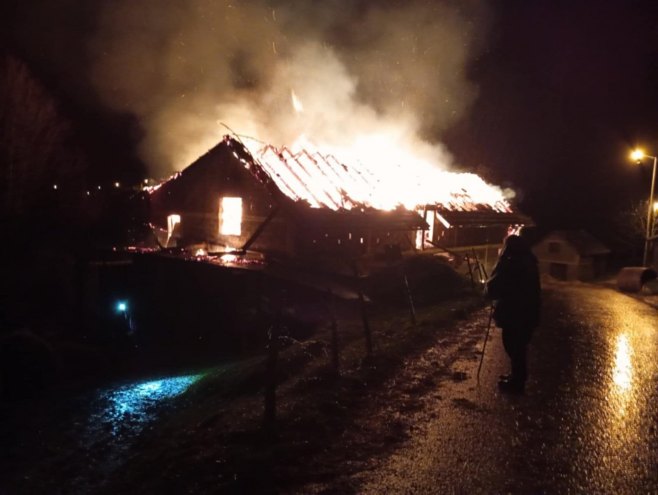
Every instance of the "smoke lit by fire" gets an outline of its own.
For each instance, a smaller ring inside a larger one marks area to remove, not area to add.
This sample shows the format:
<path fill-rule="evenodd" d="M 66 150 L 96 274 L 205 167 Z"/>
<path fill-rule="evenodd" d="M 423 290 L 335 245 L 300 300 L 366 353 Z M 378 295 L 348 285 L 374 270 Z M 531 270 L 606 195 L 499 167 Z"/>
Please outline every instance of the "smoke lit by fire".
<path fill-rule="evenodd" d="M 172 0 L 165 4 L 143 0 L 114 0 L 105 4 L 92 45 L 93 79 L 102 99 L 115 109 L 138 116 L 145 133 L 141 146 L 142 157 L 151 165 L 153 175 L 163 175 L 185 167 L 220 141 L 228 126 L 239 135 L 254 137 L 264 142 L 290 146 L 302 134 L 308 135 L 319 148 L 343 156 L 373 157 L 368 169 L 386 159 L 384 174 L 389 176 L 394 167 L 413 168 L 408 180 L 422 167 L 448 168 L 451 158 L 439 143 L 440 133 L 465 115 L 477 92 L 466 76 L 467 63 L 477 54 L 488 23 L 484 1 L 463 2 L 410 0 L 406 2 L 359 2 L 340 0 L 328 2 L 249 0 Z"/>

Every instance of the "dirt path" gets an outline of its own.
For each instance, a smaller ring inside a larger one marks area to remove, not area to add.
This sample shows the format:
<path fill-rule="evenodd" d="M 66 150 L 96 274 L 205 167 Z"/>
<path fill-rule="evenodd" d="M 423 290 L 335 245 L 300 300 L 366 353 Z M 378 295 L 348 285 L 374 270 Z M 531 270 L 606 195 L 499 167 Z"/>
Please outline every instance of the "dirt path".
<path fill-rule="evenodd" d="M 320 479 L 289 485 L 283 493 L 360 493 L 367 488 L 368 473 L 377 469 L 378 474 L 390 455 L 412 438 L 422 438 L 428 436 L 428 427 L 445 408 L 446 403 L 450 407 L 478 409 L 478 405 L 465 397 L 464 391 L 480 390 L 475 378 L 489 315 L 489 310 L 485 308 L 447 328 L 441 330 L 434 343 L 419 354 L 407 356 L 397 373 L 380 387 L 368 394 L 365 406 L 357 412 L 353 422 L 327 451 L 313 460 L 313 466 L 306 465 L 307 474 L 318 470 Z M 487 359 L 481 373 L 482 383 L 490 382 L 490 376 L 497 375 L 506 365 L 500 361 L 499 336 L 496 329 L 492 327 L 488 350 L 491 354 Z M 375 489 L 371 493 L 383 493 Z"/>

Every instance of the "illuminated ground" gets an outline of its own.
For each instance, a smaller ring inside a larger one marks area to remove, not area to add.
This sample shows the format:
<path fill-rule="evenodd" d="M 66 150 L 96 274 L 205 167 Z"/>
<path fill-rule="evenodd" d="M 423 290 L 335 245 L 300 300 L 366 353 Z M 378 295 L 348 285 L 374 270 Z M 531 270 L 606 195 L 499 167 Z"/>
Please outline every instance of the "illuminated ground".
<path fill-rule="evenodd" d="M 258 356 L 222 364 L 201 372 L 181 373 L 108 385 L 74 397 L 52 395 L 33 402 L 6 405 L 0 408 L 3 418 L 0 437 L 6 447 L 6 461 L 0 468 L 0 487 L 8 486 L 20 494 L 26 490 L 33 494 L 70 493 L 131 493 L 138 477 L 144 493 L 160 493 L 163 483 L 178 493 L 206 493 L 205 483 L 217 484 L 229 488 L 235 483 L 259 490 L 272 481 L 271 457 L 289 460 L 290 476 L 294 478 L 299 467 L 293 460 L 303 450 L 318 450 L 321 439 L 333 434 L 333 427 L 346 428 L 360 408 L 364 391 L 377 386 L 393 374 L 402 357 L 432 344 L 437 336 L 437 327 L 442 327 L 443 338 L 455 344 L 463 339 L 448 324 L 482 303 L 481 297 L 470 297 L 419 310 L 419 327 L 413 330 L 406 307 L 372 319 L 376 357 L 364 365 L 364 347 L 360 317 L 340 321 L 342 379 L 334 380 L 327 373 L 328 358 L 327 333 L 322 333 L 307 343 L 290 345 L 280 355 L 278 367 L 282 382 L 278 395 L 279 441 L 273 444 L 261 434 L 263 410 L 263 358 Z M 250 477 L 254 466 L 259 466 L 259 478 Z M 188 482 L 190 475 L 194 478 L 191 489 Z"/>
<path fill-rule="evenodd" d="M 44 420 L 44 431 L 29 435 L 42 457 L 27 467 L 14 460 L 12 476 L 2 473 L 17 493 L 60 493 L 54 487 L 67 487 L 61 493 L 534 493 L 639 493 L 658 491 L 658 395 L 658 321 L 654 307 L 608 288 L 577 284 L 547 285 L 543 325 L 531 344 L 531 378 L 525 397 L 500 396 L 495 385 L 498 375 L 507 370 L 497 331 L 493 330 L 478 386 L 475 375 L 488 313 L 484 308 L 446 325 L 444 317 L 430 310 L 419 312 L 420 327 L 412 329 L 403 315 L 376 326 L 377 359 L 363 363 L 363 341 L 345 342 L 343 378 L 336 380 L 325 374 L 327 358 L 323 345 L 310 344 L 281 359 L 281 369 L 291 371 L 280 388 L 278 435 L 275 440 L 261 434 L 262 402 L 259 381 L 251 371 L 261 369 L 258 359 L 208 371 L 207 378 L 191 384 L 198 376 L 172 377 L 172 381 L 137 382 L 100 390 L 76 413 L 70 404 L 69 421 L 57 432 Z"/>
<path fill-rule="evenodd" d="M 89 421 L 90 426 L 110 428 L 113 434 L 120 435 L 123 429 L 129 428 L 133 434 L 138 434 L 145 427 L 156 419 L 159 405 L 182 394 L 193 384 L 203 377 L 203 373 L 190 375 L 158 378 L 154 380 L 142 381 L 100 390 L 92 407 L 95 412 L 90 416 Z"/>
<path fill-rule="evenodd" d="M 533 373 L 525 398 L 502 397 L 496 390 L 495 382 L 499 373 L 505 371 L 500 342 L 495 339 L 486 359 L 480 387 L 476 387 L 472 379 L 442 388 L 444 399 L 438 402 L 415 418 L 418 427 L 403 448 L 374 465 L 372 470 L 356 473 L 348 486 L 359 486 L 359 493 L 397 493 L 655 493 L 658 489 L 658 386 L 658 320 L 655 309 L 644 303 L 609 289 L 598 289 L 582 285 L 551 287 L 544 314 L 544 324 L 537 335 L 531 353 Z M 464 360 L 455 364 L 472 377 L 473 362 Z"/>

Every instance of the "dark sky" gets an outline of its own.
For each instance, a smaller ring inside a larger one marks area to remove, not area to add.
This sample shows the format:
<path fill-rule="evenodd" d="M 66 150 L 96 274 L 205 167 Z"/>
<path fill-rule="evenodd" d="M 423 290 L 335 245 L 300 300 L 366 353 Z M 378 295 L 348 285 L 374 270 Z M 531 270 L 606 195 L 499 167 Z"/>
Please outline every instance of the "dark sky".
<path fill-rule="evenodd" d="M 635 200 L 648 198 L 650 183 L 650 161 L 642 169 L 627 161 L 628 150 L 638 142 L 650 154 L 658 151 L 658 2 L 566 1 L 506 1 L 498 3 L 498 20 L 490 37 L 489 50 L 473 68 L 473 76 L 479 83 L 481 92 L 471 116 L 451 132 L 448 140 L 453 150 L 464 162 L 490 167 L 501 180 L 508 179 L 517 186 L 522 207 L 540 223 L 558 227 L 593 227 L 597 230 L 609 228 L 618 209 Z"/>
<path fill-rule="evenodd" d="M 491 182 L 517 190 L 517 203 L 543 227 L 586 227 L 598 233 L 610 228 L 619 209 L 649 196 L 651 161 L 639 168 L 626 158 L 633 145 L 641 144 L 649 154 L 658 153 L 658 2 L 623 0 L 608 1 L 582 0 L 567 1 L 499 0 L 486 3 L 490 12 L 481 52 L 468 66 L 468 76 L 475 84 L 478 94 L 469 112 L 457 123 L 436 133 L 463 167 L 483 172 Z M 118 174 L 142 173 L 135 150 L 142 133 L 134 116 L 106 109 L 82 76 L 90 64 L 81 42 L 95 31 L 96 5 L 89 1 L 31 2 L 6 2 L 3 7 L 7 22 L 3 37 L 11 48 L 27 59 L 34 69 L 66 101 L 72 115 L 84 123 L 83 138 L 108 161 L 114 162 Z M 38 31 L 62 42 L 44 44 Z"/>
<path fill-rule="evenodd" d="M 146 169 L 136 153 L 136 142 L 140 139 L 141 133 L 137 120 L 129 114 L 110 110 L 101 103 L 86 77 L 91 62 L 87 53 L 87 42 L 95 31 L 98 6 L 97 2 L 79 2 L 75 0 L 8 0 L 0 4 L 0 25 L 2 29 L 2 41 L 10 52 L 22 58 L 38 79 L 46 85 L 61 105 L 64 113 L 73 123 L 79 141 L 92 158 L 91 181 L 113 182 L 117 179 L 137 182 Z"/>

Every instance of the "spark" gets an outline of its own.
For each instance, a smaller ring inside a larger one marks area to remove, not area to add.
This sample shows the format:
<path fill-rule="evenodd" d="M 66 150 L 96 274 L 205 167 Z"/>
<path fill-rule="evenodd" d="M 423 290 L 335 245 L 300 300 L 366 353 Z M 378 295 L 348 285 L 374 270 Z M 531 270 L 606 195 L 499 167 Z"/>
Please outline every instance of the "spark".
<path fill-rule="evenodd" d="M 297 96 L 294 90 L 295 89 L 291 89 L 291 96 L 292 104 L 294 109 L 298 114 L 304 112 L 304 108 L 302 103 L 301 101 Z"/>

